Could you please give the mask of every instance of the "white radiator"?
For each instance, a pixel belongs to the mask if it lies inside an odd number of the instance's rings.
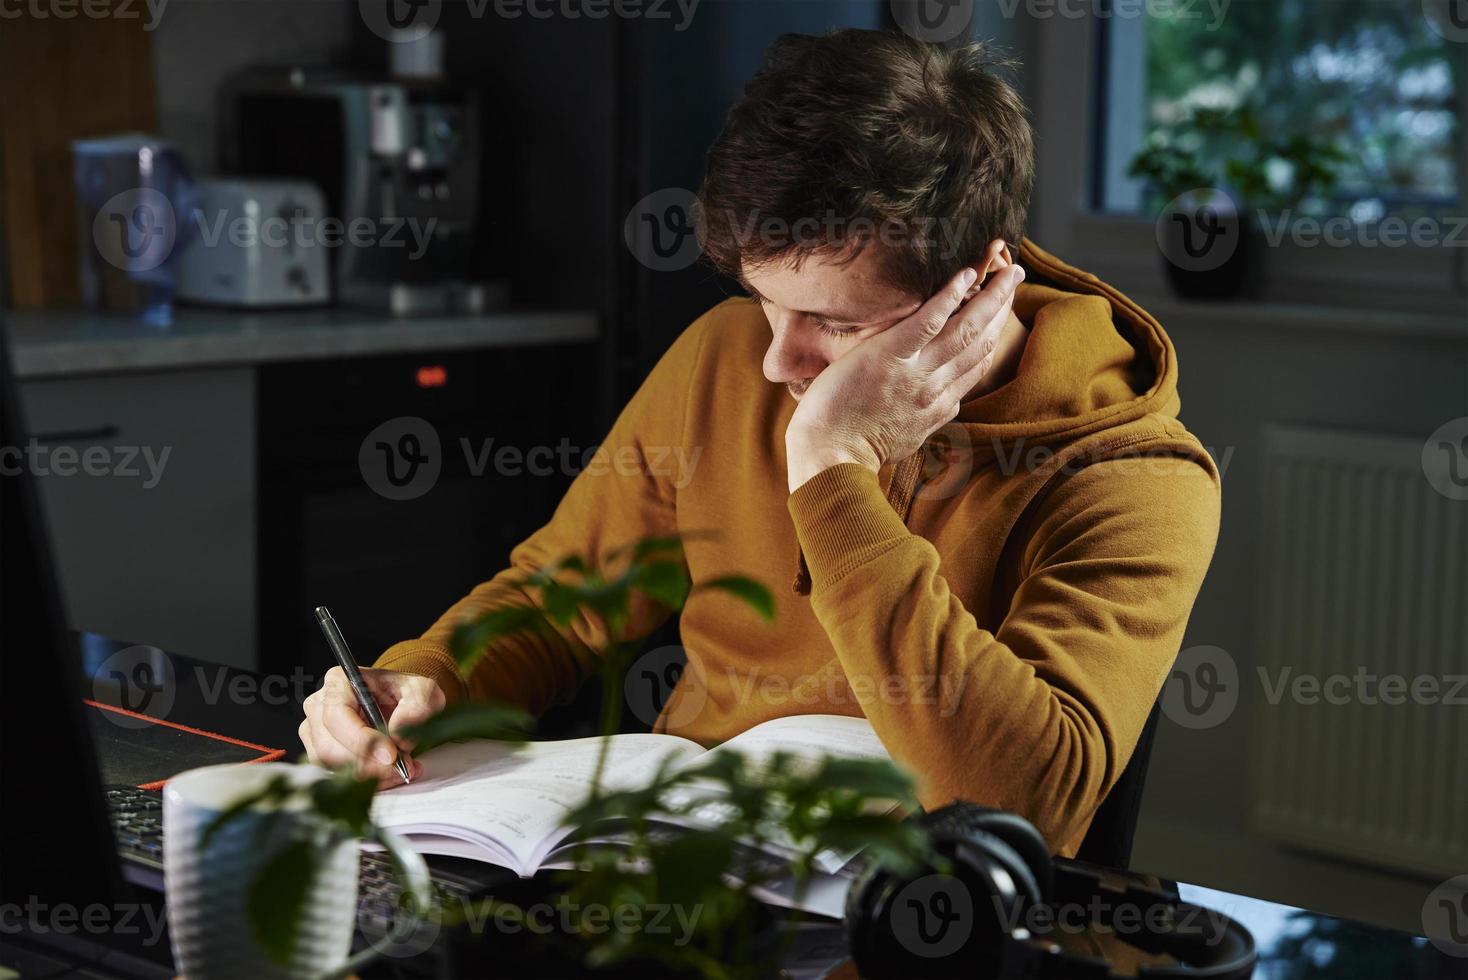
[[[1254,818],[1260,831],[1281,841],[1347,858],[1440,877],[1468,870],[1468,504],[1436,493],[1423,474],[1421,441],[1303,428],[1267,427],[1265,437],[1260,636],[1255,676],[1246,682],[1252,696],[1255,773]]]

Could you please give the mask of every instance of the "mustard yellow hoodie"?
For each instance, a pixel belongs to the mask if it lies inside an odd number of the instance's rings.
[[[431,675],[450,697],[508,700],[537,713],[573,694],[606,641],[597,622],[586,619],[553,640],[521,636],[495,645],[468,678],[460,677],[447,650],[456,623],[504,599],[505,579],[572,553],[598,558],[641,535],[718,531],[686,542],[686,560],[694,583],[730,573],[753,576],[777,592],[777,620],[768,626],[738,600],[717,591],[693,592],[679,623],[689,662],[655,728],[711,745],[772,717],[810,713],[865,714],[894,758],[917,774],[925,807],[966,799],[1019,812],[1034,822],[1059,854],[1074,855],[1097,807],[1126,764],[1176,654],[1217,538],[1220,479],[1212,458],[1179,421],[1175,351],[1158,322],[1117,291],[1025,242],[1017,257],[1028,273],[1013,308],[1030,333],[1015,378],[963,404],[958,418],[912,457],[875,474],[853,463],[835,466],[787,492],[784,432],[797,403],[760,371],[771,332],[757,303],[737,297],[712,308],[676,340],[620,415],[603,445],[607,456],[578,476],[549,523],[513,550],[509,568],[456,604],[420,638],[390,647],[376,666]],[[644,636],[667,618],[667,609],[639,601],[629,626]]]

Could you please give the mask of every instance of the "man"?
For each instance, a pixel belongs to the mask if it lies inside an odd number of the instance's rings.
[[[1031,131],[1021,101],[978,47],[946,50],[895,34],[848,30],[828,36],[780,38],[710,151],[701,196],[701,242],[708,257],[750,291],[707,312],[672,345],[619,417],[604,445],[612,460],[641,462],[580,474],[549,523],[513,550],[510,568],[458,603],[422,637],[389,648],[370,675],[395,729],[464,698],[509,700],[537,713],[572,695],[606,639],[593,620],[563,635],[497,641],[467,679],[458,675],[446,647],[455,624],[503,599],[507,578],[573,553],[597,558],[639,536],[717,530],[687,541],[685,556],[694,583],[734,572],[777,586],[777,622],[767,627],[732,596],[695,590],[679,621],[689,662],[656,727],[710,745],[775,716],[809,713],[864,714],[895,759],[917,773],[925,806],[963,798],[1016,811],[1034,822],[1058,853],[1074,855],[1096,809],[1127,763],[1176,653],[1216,540],[1220,489],[1213,460],[1179,422],[1175,351],[1157,323],[1115,290],[1022,239],[1034,168]],[[390,778],[391,746],[364,725],[340,676],[308,701],[301,736],[313,757]],[[649,600],[633,607],[631,634],[651,633],[670,613]],[[668,459],[695,460],[691,476],[665,464]]]

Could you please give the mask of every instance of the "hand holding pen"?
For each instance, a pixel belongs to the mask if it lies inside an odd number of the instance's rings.
[[[298,732],[310,758],[328,768],[354,767],[361,774],[377,777],[384,787],[404,784],[421,776],[422,766],[405,751],[410,745],[390,732],[424,721],[442,709],[446,699],[436,683],[427,677],[389,670],[358,668],[330,613],[323,607],[316,610],[317,619],[338,663],[326,676],[322,689],[309,696],[303,705],[306,717]]]

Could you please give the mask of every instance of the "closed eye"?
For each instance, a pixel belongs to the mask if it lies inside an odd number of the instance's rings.
[[[858,332],[858,328],[852,327],[845,328],[837,327],[827,321],[816,318],[812,318],[814,324],[821,333],[834,337],[846,337],[854,334]]]
[[[847,337],[860,332],[861,326],[836,326],[833,322],[814,314],[801,313],[808,320],[823,334],[834,337]],[[763,306],[774,305],[772,301],[765,297],[740,275],[738,282],[755,301]]]

